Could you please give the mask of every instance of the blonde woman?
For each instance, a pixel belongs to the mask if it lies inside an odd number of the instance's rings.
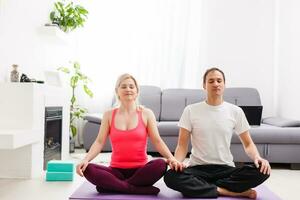
[[[182,169],[183,165],[175,159],[161,138],[158,131],[155,117],[152,111],[137,104],[137,99],[139,92],[139,87],[135,78],[129,74],[123,74],[118,79],[115,88],[115,92],[119,103],[118,107],[105,112],[103,118],[99,132],[97,137],[83,161],[77,165],[76,169],[78,174],[85,177],[89,181],[96,186],[97,192],[109,192],[157,195],[160,190],[152,185],[165,174],[168,162],[171,169]],[[100,153],[106,141],[107,137],[110,137],[112,148],[111,162],[109,167],[88,163]],[[156,159],[148,162],[146,153],[147,147],[147,138],[149,137],[159,153],[168,160],[166,161],[163,159]]]

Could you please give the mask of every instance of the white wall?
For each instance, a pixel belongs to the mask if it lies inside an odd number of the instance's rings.
[[[149,1],[145,3],[133,0],[117,4],[111,1],[87,2],[81,2],[91,11],[86,26],[78,32],[81,34],[72,33],[63,38],[57,36],[42,25],[49,21],[48,16],[53,6],[53,0],[44,0],[40,1],[32,0],[0,0],[0,82],[7,81],[12,64],[18,64],[20,72],[26,73],[30,78],[43,79],[43,70],[54,70],[58,67],[65,65],[70,61],[78,60],[82,65],[83,69],[89,68],[87,75],[100,83],[91,85],[95,95],[95,99],[81,98],[81,102],[92,112],[100,112],[108,108],[113,89],[115,80],[120,73],[133,69],[133,65],[151,67],[153,63],[152,57],[140,51],[152,46],[152,41],[147,39],[147,33],[136,27],[134,22],[138,21],[137,25],[151,30],[149,34],[164,29],[168,24],[169,20],[185,20],[179,15],[168,18],[164,15],[157,15],[155,6],[171,5],[171,7],[177,5],[175,13],[183,9],[184,13],[191,11],[190,16],[193,20],[189,22],[189,39],[189,50],[185,56],[180,55],[177,59],[171,59],[169,65],[173,67],[182,57],[189,66],[199,66],[199,69],[186,69],[182,76],[193,81],[182,85],[183,87],[200,88],[202,74],[207,67],[217,66],[224,70],[227,80],[227,87],[254,87],[259,90],[264,108],[263,117],[278,115],[283,117],[300,119],[298,100],[300,96],[300,85],[297,80],[300,73],[299,38],[300,33],[299,18],[300,2],[296,0],[228,0],[224,1],[212,0],[203,0],[199,3],[194,0],[187,1],[186,5],[180,1],[155,1],[157,5]],[[167,49],[154,53],[156,59],[163,59],[162,64],[166,56],[175,52],[173,47],[172,52]],[[93,38],[90,45],[86,38],[79,38],[83,31],[90,32],[89,37]],[[146,10],[147,12],[141,20],[136,20],[135,16]],[[163,36],[155,45],[168,41]],[[155,76],[155,80],[148,80],[148,82],[157,82],[157,86],[162,86]],[[179,54],[184,47],[176,45]],[[131,42],[141,41],[131,47]],[[142,67],[135,74],[144,72]],[[157,23],[163,17],[165,23]],[[102,27],[97,30],[95,25]],[[100,13],[96,18],[94,13]],[[181,85],[177,83],[174,87]]]
[[[184,69],[190,73],[181,74],[191,80],[189,84],[167,83],[168,87],[178,87],[201,88],[201,78],[205,69],[214,66],[220,67],[226,74],[228,87],[254,87],[259,90],[264,108],[263,116],[274,115],[274,65],[274,38],[275,2],[271,0],[228,0],[224,1],[212,0],[202,0],[200,4],[195,5],[189,1],[198,14],[192,17],[200,18],[200,22],[195,20],[194,26],[201,26],[193,31],[200,35],[200,39],[193,37],[191,43],[196,43],[201,47],[193,49],[193,53],[198,54],[198,61],[195,58],[193,64],[197,63],[194,68],[200,68],[196,70]],[[93,67],[89,74],[98,84],[97,88],[92,88],[97,92],[95,98],[86,103],[92,103],[88,108],[92,111],[98,111],[104,109],[97,102],[108,105],[106,98],[110,94],[117,75],[124,71],[131,71],[136,66],[142,66],[133,75],[137,74],[145,68],[161,64],[163,68],[169,65],[173,66],[169,75],[178,71],[182,50],[186,47],[180,43],[173,43],[173,48],[154,54],[145,49],[153,47],[149,44],[162,42],[168,39],[172,40],[166,37],[150,39],[146,37],[149,32],[140,30],[143,26],[147,31],[151,26],[153,31],[159,31],[162,27],[153,25],[154,21],[158,24],[155,5],[148,1],[151,12],[147,12],[148,15],[143,15],[138,11],[145,10],[146,3],[132,3],[135,1],[127,1],[120,11],[111,3],[100,1],[96,6],[86,5],[90,7],[90,18],[85,28],[89,31],[94,40],[88,39],[81,40],[83,52],[89,49],[90,55],[79,55],[82,59],[85,67]],[[162,84],[158,79],[165,73],[165,68],[158,72],[153,73],[152,83],[165,88],[167,84]],[[170,62],[163,62],[171,52],[180,54]],[[141,16],[141,20],[136,20],[140,23],[134,23],[136,15]],[[179,5],[178,1],[169,1],[170,5]],[[191,57],[184,57],[184,62],[191,62]],[[187,12],[186,7],[182,7],[182,12]],[[104,73],[103,68],[110,68]],[[98,90],[102,85],[101,94]],[[93,45],[89,44],[88,40],[92,41]],[[176,48],[181,50],[175,52]],[[161,16],[161,20],[166,19]],[[182,29],[187,28],[183,25]],[[158,56],[159,60],[155,60]]]
[[[298,55],[299,49],[299,27],[297,19],[300,17],[298,11],[300,6],[298,0],[263,0],[228,0],[224,1],[212,0],[203,0],[201,6],[201,39],[200,62],[202,71],[194,76],[202,76],[203,70],[208,67],[217,66],[223,69],[226,74],[228,87],[255,87],[259,90],[264,108],[263,116],[270,116],[277,113],[281,116],[300,119],[296,100],[300,97],[296,74],[300,72],[298,67],[299,61]],[[0,0],[0,81],[6,80],[13,64],[19,64],[21,71],[34,78],[43,79],[43,71],[49,69],[54,70],[72,60],[76,60],[78,44],[71,36],[67,36],[71,42],[62,40],[54,35],[49,34],[43,27],[44,23],[48,22],[48,15],[53,5],[53,0],[36,1],[32,0],[25,1],[17,0]],[[95,62],[89,62],[91,67],[98,68],[97,72],[103,72],[106,66],[98,66]],[[86,49],[87,54],[91,51],[97,50],[96,46],[95,49]],[[99,55],[95,60],[108,58],[103,58]],[[113,87],[114,79],[109,87]],[[101,32],[97,36],[101,38]],[[114,26],[118,25],[116,20]],[[100,41],[105,41],[104,37]],[[100,107],[104,107],[98,102]],[[202,87],[196,85],[193,87]],[[96,110],[100,109],[92,107]]]
[[[0,81],[7,81],[11,68],[11,64],[18,64],[20,72],[26,73],[30,78],[43,79],[43,70],[55,70],[58,66],[63,65],[73,58],[74,56],[73,48],[71,48],[71,43],[67,43],[56,36],[44,27],[44,24],[49,21],[48,17],[53,5],[53,0],[44,0],[40,1],[34,0],[28,0],[24,1],[20,0],[0,0]]]
[[[300,1],[296,0],[280,0],[278,5],[279,15],[279,19],[278,50],[278,93],[278,115],[284,117],[300,120],[300,106],[299,102],[300,96],[300,85],[299,81],[300,69],[300,26],[299,22],[300,16]]]
[[[260,93],[262,102],[264,106],[263,116],[269,116],[274,114],[274,96],[273,92],[274,88],[273,83],[274,71],[273,66],[274,52],[274,14],[275,2],[272,0],[228,0],[224,1],[212,0],[205,0],[203,4],[203,21],[202,34],[204,38],[202,39],[204,48],[203,52],[204,54],[203,58],[206,67],[217,66],[224,70],[227,80],[227,87],[252,87],[257,88]]]
[[[72,41],[72,35],[62,38],[56,35],[54,31],[44,26],[45,23],[49,22],[49,13],[53,6],[53,0],[25,0],[0,0],[0,82],[4,82],[9,81],[9,74],[12,69],[11,64],[18,64],[20,74],[25,73],[30,78],[34,78],[38,80],[44,80],[44,70],[55,70],[60,66],[67,64],[70,60],[74,60],[75,54],[74,41]],[[64,97],[57,93],[57,99],[64,99]],[[5,94],[0,94],[1,99]]]

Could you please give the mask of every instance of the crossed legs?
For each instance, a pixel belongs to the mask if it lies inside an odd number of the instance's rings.
[[[170,170],[165,174],[164,180],[167,186],[182,193],[185,196],[190,197],[211,198],[215,198],[220,195],[225,196],[242,196],[250,198],[256,198],[256,191],[252,190],[251,188],[255,187],[265,181],[269,176],[261,173],[259,171],[254,165],[248,165],[241,167],[232,167],[224,165],[200,165],[198,166],[190,167],[186,169],[182,172],[175,172],[174,170]]]
[[[127,169],[113,168],[95,164],[90,163],[84,172],[84,175],[88,181],[97,186],[97,190],[100,192],[115,192],[135,194],[149,194],[156,195],[160,190],[152,185],[160,179],[164,174],[166,170],[167,166],[166,162],[162,159],[157,159],[149,162],[144,166],[139,168]]]

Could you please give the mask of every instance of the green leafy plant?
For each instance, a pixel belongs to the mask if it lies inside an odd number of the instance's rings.
[[[60,28],[62,30],[65,32],[68,32],[73,30],[79,27],[83,27],[84,24],[87,18],[88,12],[85,8],[79,5],[76,5],[71,1],[65,3],[65,1],[58,1],[54,3],[54,8],[52,12],[50,14],[50,19],[52,23],[53,24],[57,24]]]
[[[67,74],[70,76],[70,86],[72,91],[70,111],[70,131],[72,134],[73,139],[77,134],[77,129],[75,125],[75,119],[83,119],[84,115],[87,113],[87,109],[77,104],[77,99],[75,93],[75,91],[79,85],[82,85],[83,90],[87,96],[88,95],[91,99],[93,96],[93,92],[89,89],[88,84],[92,80],[89,78],[81,72],[80,65],[77,61],[72,63],[73,64],[71,68],[65,67],[59,67],[58,70]]]

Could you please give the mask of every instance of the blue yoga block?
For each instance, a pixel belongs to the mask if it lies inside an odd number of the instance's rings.
[[[71,161],[56,160],[52,160],[47,163],[47,171],[50,172],[73,172],[74,170],[74,163]]]
[[[73,172],[51,172],[47,171],[46,176],[46,181],[73,181]]]

